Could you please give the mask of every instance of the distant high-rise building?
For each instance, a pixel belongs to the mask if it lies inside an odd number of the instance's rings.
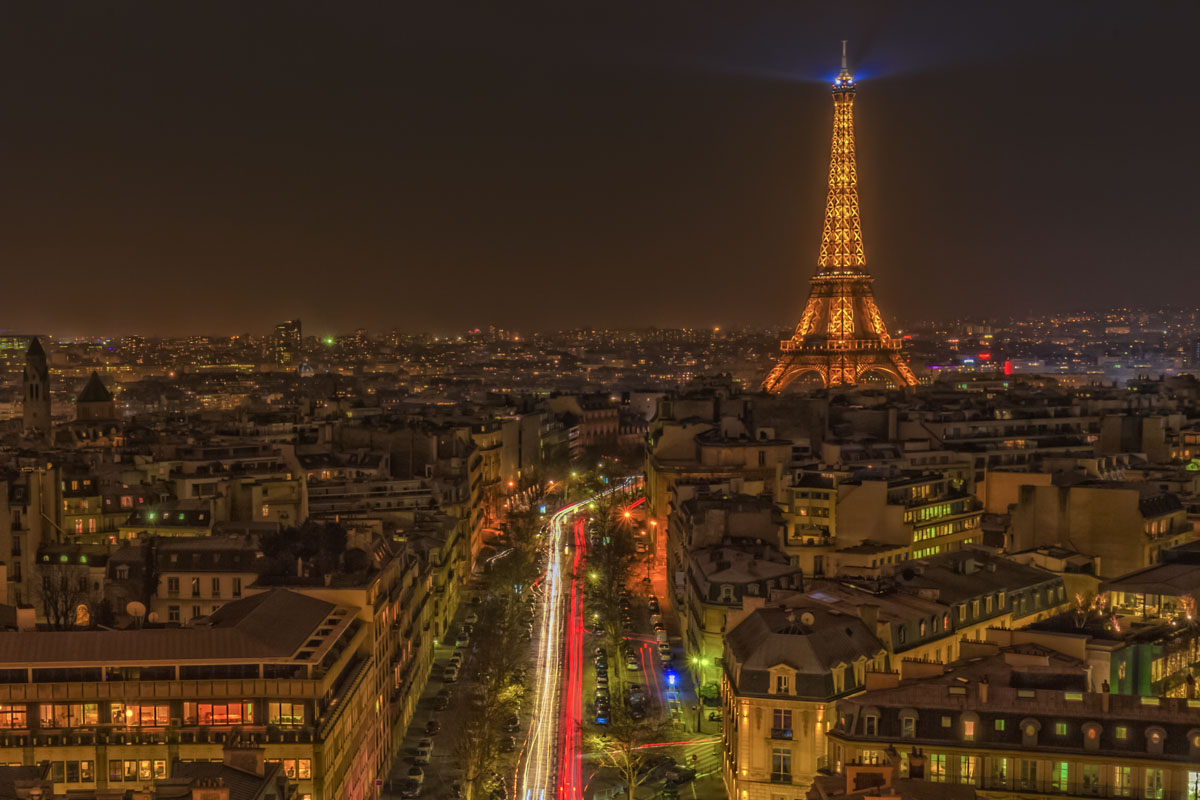
[[[780,359],[762,384],[765,391],[777,393],[802,376],[813,375],[826,387],[857,385],[869,372],[884,376],[900,387],[912,387],[918,382],[900,353],[901,341],[890,336],[873,296],[872,279],[866,265],[861,229],[856,166],[853,107],[856,90],[853,77],[848,70],[843,42],[842,67],[832,89],[835,110],[828,197],[817,273],[811,278],[812,288],[801,319],[792,337],[782,342]]]
[[[295,363],[299,357],[302,339],[301,321],[298,319],[282,322],[275,327],[275,354],[277,364],[288,365]]]
[[[34,337],[27,351],[23,382],[23,421],[24,429],[27,434],[46,434],[50,431],[51,415],[50,381],[47,358],[38,338]]]

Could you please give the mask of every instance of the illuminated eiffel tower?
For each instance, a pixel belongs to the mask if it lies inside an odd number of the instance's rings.
[[[835,112],[827,205],[817,270],[811,279],[811,290],[802,317],[792,337],[781,342],[781,356],[761,387],[768,392],[779,392],[803,375],[814,374],[825,387],[854,386],[871,371],[887,377],[900,388],[916,386],[917,380],[900,353],[902,343],[889,335],[872,293],[873,278],[867,270],[861,231],[853,124],[854,80],[847,67],[844,41],[842,66],[832,90]]]

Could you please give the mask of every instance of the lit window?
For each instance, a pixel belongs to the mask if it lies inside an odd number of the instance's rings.
[[[1067,736],[1067,723],[1063,722],[1057,722],[1055,725],[1055,734],[1058,736]]]
[[[975,724],[974,720],[964,720],[963,727],[964,738],[967,740],[973,740],[975,735]]]
[[[994,722],[994,727],[995,731],[1000,732],[1005,732],[1005,719],[996,719]]]

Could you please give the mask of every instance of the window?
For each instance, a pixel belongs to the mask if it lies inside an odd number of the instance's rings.
[[[25,705],[0,705],[0,729],[24,729],[28,727],[27,722],[27,711]]]
[[[878,717],[873,715],[869,715],[864,718],[865,731],[865,735],[872,736],[876,736],[878,733]]]
[[[220,579],[219,577],[213,577],[211,580],[211,584],[212,596],[215,598],[219,598],[221,596]]]
[[[1100,782],[1099,769],[1098,765],[1092,764],[1083,764],[1080,769],[1080,788],[1082,793],[1088,795],[1097,795],[1100,791]]]
[[[298,765],[298,779],[303,780],[307,780],[311,779],[311,759],[299,759],[297,763]]]
[[[1162,800],[1164,793],[1164,783],[1163,770],[1158,768],[1145,768],[1144,797],[1148,800]]]
[[[153,775],[155,779],[167,779],[166,761],[164,760],[153,760]]]
[[[130,727],[165,727],[169,725],[170,719],[170,712],[169,705],[165,704],[152,705],[148,704],[142,705],[137,704],[123,705],[119,703],[113,703],[111,707],[111,720],[113,724],[123,724]]]
[[[177,623],[181,621],[180,606],[176,605],[172,605],[168,607],[168,621]]]
[[[148,781],[153,779],[152,761],[147,759],[138,761],[138,780],[144,781]]]
[[[1131,767],[1118,765],[1113,767],[1114,772],[1112,786],[1114,796],[1122,797],[1126,797],[1130,796],[1132,788],[1132,782]]]
[[[193,619],[197,618],[201,616],[201,606],[197,605],[193,605],[191,608],[191,616]]]
[[[41,704],[40,709],[40,724],[42,728],[57,728],[61,729],[77,727],[86,725],[93,726],[97,725],[99,720],[98,704],[93,703],[85,704]]]
[[[994,785],[1003,786],[1006,784],[1008,777],[1008,765],[1009,759],[1004,757],[989,759],[991,764],[991,780]]]
[[[168,595],[172,596],[176,596],[179,594],[180,584],[178,577],[168,577],[167,582],[167,587]]]
[[[1124,740],[1128,738],[1128,730],[1126,726],[1115,726],[1114,731],[1115,738],[1120,740]]]
[[[126,760],[124,763],[124,767],[125,771],[124,778],[125,781],[136,781],[138,778],[138,762],[135,760]]]
[[[88,533],[96,533],[97,529],[97,525],[96,518],[90,517],[88,520]],[[89,762],[82,762],[85,763],[91,763]]]
[[[1056,722],[1055,725],[1055,734],[1058,736],[1066,736],[1068,731],[1067,727],[1067,723],[1063,722]]]
[[[902,725],[902,729],[901,734],[903,738],[911,738],[915,737],[915,727],[916,719],[911,716],[906,716],[901,719]]]
[[[248,702],[210,703],[202,703],[184,702],[184,723],[189,724],[197,724],[203,726],[222,726],[248,724],[253,724],[253,705]]]
[[[269,702],[268,707],[268,724],[279,725],[303,725],[305,716],[303,704],[299,703],[279,702]]]
[[[971,784],[975,783],[978,772],[979,756],[960,756],[959,771],[959,782]]]
[[[772,751],[772,764],[771,781],[777,783],[790,783],[792,775],[791,772],[791,749],[775,748]]]
[[[84,520],[81,518],[77,518],[74,520],[75,534],[82,534],[84,530]]]
[[[1067,791],[1069,786],[1068,779],[1069,767],[1067,761],[1056,761],[1051,763],[1051,785],[1054,791]]]
[[[946,754],[932,753],[929,756],[929,764],[930,768],[929,775],[929,779],[934,782],[945,782],[947,777],[946,768]]]
[[[121,782],[123,779],[123,761],[119,760],[110,760],[109,763],[108,780],[111,782]]]
[[[191,580],[191,596],[194,598],[200,597],[200,581],[199,577],[192,577]]]
[[[948,716],[941,716],[941,727],[946,728],[952,727],[953,723],[952,717]]]
[[[236,598],[241,597],[242,593],[242,582],[240,577],[234,577],[232,580],[232,595]]]
[[[789,681],[788,676],[780,674],[776,676],[775,683],[775,694],[785,694],[789,693]]]
[[[1037,784],[1037,761],[1026,759],[1019,760],[1018,783],[1017,788],[1023,790],[1036,790]]]
[[[971,719],[967,719],[963,721],[963,735],[965,740],[970,741],[974,740],[975,736],[975,721]]]
[[[1005,719],[996,719],[994,722],[994,730],[998,732],[1005,732]]]

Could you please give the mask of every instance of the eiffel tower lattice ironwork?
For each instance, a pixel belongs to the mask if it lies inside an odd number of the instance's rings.
[[[781,356],[761,386],[767,392],[779,392],[804,375],[816,375],[825,387],[856,386],[865,375],[872,372],[885,376],[900,388],[915,386],[918,381],[902,356],[900,340],[890,336],[874,298],[872,287],[873,278],[867,270],[861,230],[853,124],[854,80],[847,67],[843,41],[842,68],[833,86],[834,120],[829,185],[818,267],[811,280],[810,296],[792,338],[781,342]]]

